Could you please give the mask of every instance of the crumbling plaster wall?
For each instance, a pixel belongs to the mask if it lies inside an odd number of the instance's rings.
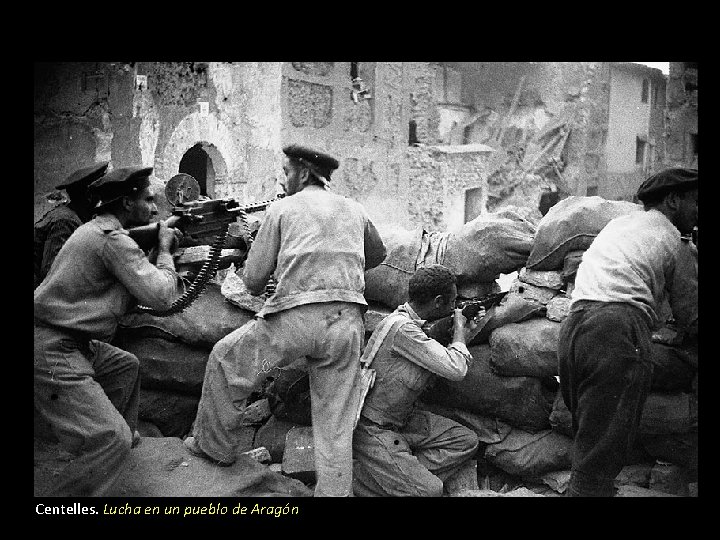
[[[114,134],[111,125],[111,114],[108,97],[113,92],[117,79],[122,74],[113,69],[103,69],[95,62],[69,64],[39,63],[34,64],[34,219],[36,220],[53,205],[47,200],[47,195],[55,192],[54,186],[58,184],[74,171],[99,161],[110,159],[112,141]]]
[[[409,185],[406,163],[408,117],[410,113],[407,87],[413,75],[410,67],[398,62],[358,63],[359,75],[365,82],[372,95],[370,99],[359,99],[356,104],[351,97],[352,86],[349,62],[285,62],[282,69],[282,145],[296,143],[315,147],[332,155],[340,161],[340,167],[333,173],[331,186],[334,191],[362,203],[375,223],[393,223],[408,227],[410,220],[408,209]]]
[[[110,160],[112,168],[143,165],[154,167],[152,181],[157,191],[175,174],[184,153],[197,143],[206,143],[216,172],[213,196],[231,196],[243,201],[272,197],[275,192],[275,178],[280,170],[280,63],[215,63],[160,62],[156,63],[57,63],[37,65],[35,73],[35,219],[49,207],[45,197],[59,181],[78,168],[102,160]],[[159,204],[162,216],[169,210],[167,205]],[[146,77],[146,84],[138,85],[138,75]],[[200,101],[208,104],[206,114],[201,108]]]

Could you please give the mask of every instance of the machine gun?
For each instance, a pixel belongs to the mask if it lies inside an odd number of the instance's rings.
[[[508,291],[489,294],[481,298],[461,301],[456,303],[456,308],[462,308],[462,313],[468,321],[472,319],[478,314],[481,309],[487,310],[500,303]],[[453,314],[427,323],[423,327],[423,331],[430,337],[445,346],[449,344],[453,336]]]
[[[199,186],[192,176],[182,173],[170,178],[165,189],[165,195],[173,207],[172,216],[177,216],[177,222],[174,226],[184,234],[178,247],[210,246],[209,253],[201,268],[186,291],[165,311],[156,310],[146,306],[138,306],[138,310],[160,317],[172,315],[183,311],[203,292],[207,283],[217,272],[223,248],[239,248],[248,250],[253,239],[246,218],[246,214],[265,210],[273,202],[281,198],[281,194],[277,198],[242,206],[232,198],[199,200]],[[148,251],[157,244],[157,223],[130,229],[129,233],[142,249]],[[231,237],[232,242],[228,242],[230,224],[237,222],[239,217],[246,231],[245,238]]]

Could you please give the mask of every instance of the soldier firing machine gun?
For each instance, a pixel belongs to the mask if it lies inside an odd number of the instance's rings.
[[[168,316],[181,312],[192,304],[205,289],[206,284],[216,275],[223,247],[242,247],[249,250],[253,237],[250,231],[246,214],[265,210],[273,202],[284,196],[279,194],[276,198],[245,205],[241,205],[232,198],[200,200],[200,188],[196,180],[188,174],[180,173],[169,180],[165,188],[165,195],[173,207],[172,215],[179,218],[176,227],[184,234],[179,247],[187,247],[209,245],[210,249],[207,257],[199,271],[185,292],[165,311],[156,310],[146,306],[137,306],[140,311],[161,317]],[[151,224],[146,226],[129,229],[130,235],[142,249],[149,250],[157,244],[157,224]],[[226,246],[230,224],[236,222],[239,218],[245,230],[245,236],[240,242]]]

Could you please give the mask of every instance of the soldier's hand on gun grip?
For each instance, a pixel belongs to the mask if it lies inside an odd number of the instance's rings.
[[[168,227],[164,221],[160,221],[158,224],[158,250],[170,252],[176,247],[177,243],[176,229]]]

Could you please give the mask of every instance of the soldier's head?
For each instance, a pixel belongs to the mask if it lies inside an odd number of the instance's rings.
[[[428,320],[432,320],[452,314],[457,299],[457,278],[449,268],[439,264],[418,268],[410,279],[408,287],[408,295],[410,304],[420,317]]]
[[[128,167],[114,170],[94,182],[90,188],[91,194],[96,202],[96,213],[110,213],[115,215],[124,227],[130,227],[146,225],[158,214],[154,192],[150,184],[149,177],[153,169],[152,167]]]
[[[87,221],[91,216],[92,210],[94,205],[90,199],[88,188],[91,184],[104,175],[110,162],[105,161],[90,166],[79,169],[74,172],[66,178],[64,182],[56,186],[56,190],[64,189],[70,200],[70,206],[76,211],[83,222]]]
[[[678,168],[670,168],[651,176],[641,184],[638,190],[637,197],[643,203],[646,210],[653,208],[658,210],[665,214],[680,232],[684,235],[690,234],[698,223],[698,169]]]
[[[305,186],[314,184],[326,187],[330,181],[332,172],[339,167],[339,162],[331,156],[316,150],[298,145],[290,145],[283,148],[285,158],[283,167],[286,177],[284,182],[280,182],[286,195],[290,196],[302,190]]]

